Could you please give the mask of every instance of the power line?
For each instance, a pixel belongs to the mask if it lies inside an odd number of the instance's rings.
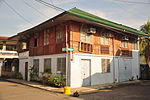
[[[51,4],[53,4],[54,6],[54,4],[52,0],[50,0]]]
[[[48,16],[47,16],[43,13],[38,10],[32,6],[24,0],[22,1],[29,7],[33,9],[37,12],[44,17],[48,18]]]
[[[25,21],[31,24],[32,26],[32,23],[24,17],[18,12],[10,5],[9,6],[8,2],[5,1],[7,0],[3,0],[4,3],[14,12],[21,18]]]
[[[113,0],[116,1],[128,3],[141,4],[150,4],[150,2],[140,2],[132,1],[120,0]]]
[[[136,14],[136,13],[131,11],[130,9],[128,10],[124,8],[120,5],[118,3],[112,2],[124,11],[126,11],[126,12],[131,14],[135,16],[137,16],[143,19],[144,18],[146,17],[140,14]],[[117,0],[113,0],[115,1]]]
[[[62,11],[66,11],[65,10],[61,8],[49,3],[42,0],[34,0],[46,6],[51,8],[62,12]]]

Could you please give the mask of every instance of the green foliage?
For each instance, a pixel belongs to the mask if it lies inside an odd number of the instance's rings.
[[[54,76],[53,74],[50,74],[48,78],[48,81],[50,85],[54,85],[53,81],[55,77]]]
[[[45,69],[44,68],[44,72],[49,73],[51,73],[51,69],[47,69],[49,68]]]
[[[43,84],[44,86],[44,84],[51,85],[54,78],[54,76],[52,74],[45,72],[42,73],[41,81]]]
[[[149,21],[140,27],[142,29],[140,30],[147,34],[150,35],[150,21]]]
[[[62,75],[59,75],[53,79],[52,84],[57,87],[61,87],[65,86],[65,80]]]
[[[14,77],[15,78],[19,79],[23,79],[22,74],[19,72],[15,72]]]
[[[38,71],[35,67],[34,65],[32,68],[31,66],[29,70],[30,74],[30,80],[35,81],[37,81],[39,79],[38,75]]]
[[[147,62],[148,58],[150,55],[149,50],[150,52],[150,39],[146,37],[142,37],[140,40],[140,54],[142,54],[146,59]],[[140,30],[144,32],[149,35],[150,35],[150,21],[148,21],[148,22],[140,27],[142,29]]]

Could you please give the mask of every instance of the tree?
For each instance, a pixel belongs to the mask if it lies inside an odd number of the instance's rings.
[[[141,31],[142,31],[147,34],[150,35],[150,21],[147,22],[147,23],[141,26]]]
[[[145,56],[146,62],[149,63],[150,57],[150,51],[149,53],[150,49],[150,38],[148,37],[142,37],[140,40],[140,54]],[[150,21],[149,21],[140,27],[141,29],[140,30],[149,35],[150,35]]]

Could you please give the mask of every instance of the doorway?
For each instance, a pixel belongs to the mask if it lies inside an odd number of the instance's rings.
[[[25,62],[25,80],[28,80],[28,62]]]
[[[81,76],[82,82],[82,86],[90,86],[91,84],[91,60],[89,59],[82,59],[81,62]]]

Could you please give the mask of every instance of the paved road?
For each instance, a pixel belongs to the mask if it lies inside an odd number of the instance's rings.
[[[150,81],[145,81],[147,82],[143,82],[136,84],[134,84],[126,86],[121,86],[116,88],[110,89],[102,90],[97,93],[82,95],[80,95],[80,98],[83,98],[85,100],[150,100]]]
[[[67,96],[65,96],[61,94],[53,93],[46,91],[30,87],[14,83],[7,82],[3,81],[0,81],[0,100],[79,100],[79,98],[75,98]]]

